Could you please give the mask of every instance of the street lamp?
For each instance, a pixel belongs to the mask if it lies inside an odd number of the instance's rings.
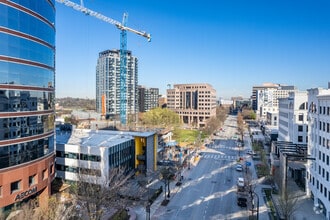
[[[257,218],[255,219],[259,220],[259,197],[257,193],[251,190],[250,192],[252,200],[252,218],[254,215],[254,209],[255,205],[254,201],[256,197],[257,203],[257,216],[256,216]]]

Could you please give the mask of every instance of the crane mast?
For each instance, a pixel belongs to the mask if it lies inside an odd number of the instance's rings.
[[[144,31],[140,31],[127,27],[127,17],[128,17],[127,13],[124,13],[122,22],[117,21],[111,18],[105,16],[99,13],[84,7],[83,0],[80,1],[80,5],[75,3],[68,0],[56,0],[56,2],[63,4],[74,9],[83,13],[97,18],[103,21],[111,24],[116,26],[117,28],[121,30],[120,37],[120,121],[122,125],[126,125],[127,117],[126,111],[127,105],[126,92],[127,94],[126,87],[127,61],[127,31],[134,33],[143,37],[147,38],[148,42],[152,41],[151,40],[151,35]]]

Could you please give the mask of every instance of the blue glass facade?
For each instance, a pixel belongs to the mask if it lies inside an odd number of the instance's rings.
[[[55,87],[55,4],[54,0],[17,0],[5,1],[1,0],[0,3],[0,169],[11,167],[54,155],[54,123],[55,113],[54,109]]]

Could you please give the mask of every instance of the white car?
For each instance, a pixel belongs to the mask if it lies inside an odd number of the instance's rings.
[[[239,171],[243,171],[243,167],[242,164],[237,164],[236,166],[236,170]]]
[[[240,187],[244,187],[245,186],[245,182],[243,177],[239,177],[237,181],[237,185]]]

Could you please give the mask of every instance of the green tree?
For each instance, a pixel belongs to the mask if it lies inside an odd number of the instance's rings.
[[[178,114],[171,110],[166,108],[156,108],[144,113],[143,114],[141,118],[142,124],[149,127],[156,127],[154,126],[161,127],[167,127],[178,126],[180,123],[180,119]]]
[[[243,117],[243,119],[248,119],[255,120],[256,118],[256,114],[253,110],[249,109],[245,109],[245,107],[242,111],[242,113],[241,113]]]

